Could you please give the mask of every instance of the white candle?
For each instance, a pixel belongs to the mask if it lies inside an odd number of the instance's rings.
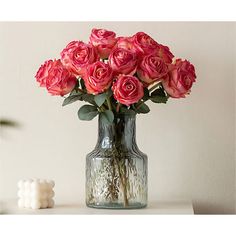
[[[18,189],[17,195],[19,199],[18,202],[18,207],[23,208],[21,207],[36,209],[53,207],[54,206],[54,202],[52,198],[53,198],[55,194],[53,190],[53,188],[55,185],[54,181],[52,180],[39,179],[33,178],[35,179],[29,179],[21,180],[17,183]]]

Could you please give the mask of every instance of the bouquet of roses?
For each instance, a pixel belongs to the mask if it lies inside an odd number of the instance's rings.
[[[120,208],[138,208],[146,206],[147,196],[147,156],[140,151],[135,142],[135,114],[150,112],[149,108],[146,102],[150,100],[155,103],[166,103],[169,98],[183,98],[190,93],[192,85],[196,78],[194,66],[188,60],[175,59],[168,47],[157,42],[144,32],[139,32],[130,37],[117,37],[114,32],[102,29],[92,29],[88,44],[81,41],[72,41],[62,50],[60,59],[46,61],[39,69],[35,77],[41,87],[45,87],[51,95],[64,96],[63,106],[78,101],[84,101],[90,103],[82,106],[78,111],[78,117],[82,120],[91,120],[99,114],[99,134],[98,143],[93,151],[86,156],[86,204],[91,207]]]
[[[62,50],[60,59],[48,60],[40,67],[35,77],[41,87],[45,87],[50,94],[62,96],[69,95],[64,99],[63,106],[78,101],[85,101],[91,105],[84,105],[78,110],[78,115],[81,120],[90,120],[99,114],[104,121],[113,122],[115,115],[121,113],[129,114],[146,113],[150,111],[148,106],[145,102],[149,100],[155,103],[166,103],[169,97],[176,98],[183,98],[189,93],[196,76],[194,67],[189,61],[180,59],[175,59],[168,47],[157,42],[144,32],[139,32],[130,37],[117,37],[114,32],[103,29],[93,29],[90,36],[88,44],[81,41],[72,41]]]

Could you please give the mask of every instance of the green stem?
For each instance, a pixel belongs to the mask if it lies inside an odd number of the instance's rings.
[[[103,104],[100,108],[101,112],[105,111],[106,109],[106,108]]]
[[[111,102],[109,97],[106,98],[106,99],[108,106],[109,110],[112,110],[112,107]]]
[[[122,174],[119,162],[117,159],[116,155],[114,158],[114,160],[116,163],[118,169],[118,173],[120,180],[121,186],[123,190],[123,193],[124,203],[123,203],[125,207],[128,206],[129,202],[128,204],[127,192],[126,183],[127,185],[126,180],[126,169],[124,166],[124,172],[122,177]],[[118,151],[117,152],[118,154]]]
[[[114,160],[112,158],[111,166],[112,164],[112,179],[111,192],[111,196],[113,201],[117,199],[115,187],[116,183],[115,182],[115,172],[116,172]]]
[[[115,155],[113,157],[115,162],[117,166],[118,173],[121,185],[121,187],[123,191],[123,201],[124,207],[127,207],[129,203],[128,201],[127,192],[127,184],[126,173],[125,160],[125,156],[122,156],[120,150],[119,152],[119,148],[115,147]],[[119,142],[120,144],[120,139],[117,132],[118,132],[115,126],[115,124],[113,124],[113,128],[115,132],[115,142]],[[121,161],[124,161],[123,171],[122,173],[122,168]]]
[[[129,202],[128,203],[127,190],[127,182],[126,171],[127,173],[125,160],[124,158],[124,168],[123,179],[124,177],[123,181],[124,195],[124,205],[125,207],[128,206]]]
[[[120,107],[120,105],[122,104],[118,103],[116,107],[116,111],[118,114]]]
[[[76,88],[76,90],[82,93],[84,93],[84,91],[82,89],[78,88]]]

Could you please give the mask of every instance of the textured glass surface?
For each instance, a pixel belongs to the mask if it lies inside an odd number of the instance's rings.
[[[139,150],[136,143],[135,130],[135,116],[121,115],[115,118],[113,124],[108,124],[99,117],[99,124],[98,141],[94,150],[86,156],[86,203],[88,207],[105,208],[141,208],[147,206],[147,156]]]

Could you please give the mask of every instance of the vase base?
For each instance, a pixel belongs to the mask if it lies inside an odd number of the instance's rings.
[[[144,208],[148,205],[147,204],[137,203],[130,203],[129,205],[125,206],[121,203],[104,203],[90,204],[86,203],[87,207],[91,208],[104,209],[115,209],[119,210],[132,209],[139,209]]]

